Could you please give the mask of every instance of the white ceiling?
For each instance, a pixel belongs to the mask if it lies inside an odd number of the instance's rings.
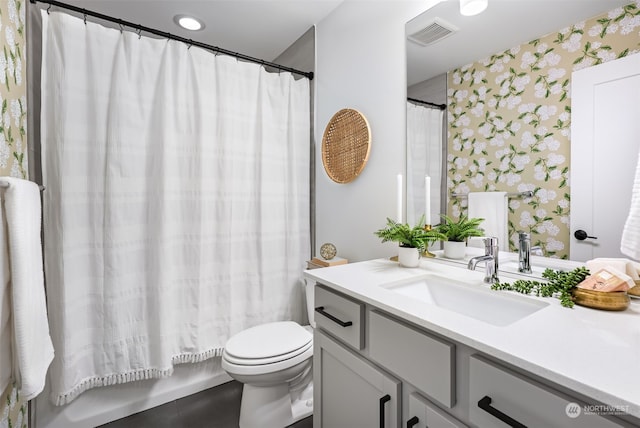
[[[272,61],[309,29],[330,14],[343,0],[201,0],[197,1],[181,0],[60,0],[63,2],[138,24],[268,61]],[[182,29],[173,23],[173,17],[178,14],[189,14],[197,17],[206,23],[203,30],[193,32]],[[39,4],[40,8],[45,8],[46,4]]]
[[[328,15],[345,0],[116,0],[61,0],[67,3],[94,11],[268,61],[272,61],[310,28]],[[558,30],[563,27],[608,11],[632,0],[489,0],[489,7],[482,14],[472,17],[465,17],[459,14],[458,0],[444,0],[407,24],[407,35],[421,28],[434,17],[438,17],[458,27],[460,31],[437,43],[424,48],[407,41],[408,85],[414,84],[463,65]],[[192,14],[204,21],[206,26],[202,31],[192,32],[179,28],[173,21],[175,14]],[[362,8],[367,2],[361,0]]]
[[[407,40],[407,82],[409,86],[469,63],[527,42],[617,7],[631,2],[631,0],[489,0],[489,7],[479,15],[471,17],[462,16],[459,12],[459,4],[457,0],[447,0],[433,7],[408,23],[406,27],[407,34],[411,34],[422,28],[434,18],[438,17],[460,29],[457,33],[426,47],[422,47]]]

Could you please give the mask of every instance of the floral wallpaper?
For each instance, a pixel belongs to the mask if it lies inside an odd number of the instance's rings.
[[[26,79],[25,4],[26,0],[0,0],[0,176],[6,175],[23,178],[27,178],[26,137]]]
[[[26,119],[26,33],[25,24],[26,0],[0,0],[0,176],[9,176],[27,178],[28,172],[26,142]],[[28,423],[27,412],[27,403],[22,401],[14,385],[9,385],[5,391],[0,391],[0,428],[15,428],[26,427]]]
[[[0,427],[5,428],[26,428],[28,424],[27,403],[21,400],[18,394],[18,389],[12,384],[10,384],[3,393],[0,393]]]
[[[535,192],[532,198],[510,198],[508,223],[511,250],[517,249],[517,230],[523,230],[532,233],[532,245],[540,245],[547,256],[568,258],[570,193],[569,186],[571,106],[571,72],[640,52],[640,1],[636,0],[623,7],[552,33],[452,71],[448,73],[448,135],[447,184],[448,192],[464,193],[478,191]],[[465,212],[466,198],[449,198],[448,212],[456,217]]]

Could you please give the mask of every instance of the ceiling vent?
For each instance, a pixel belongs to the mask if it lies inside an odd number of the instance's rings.
[[[436,18],[428,24],[422,29],[414,33],[407,36],[409,40],[422,46],[427,46],[443,39],[458,31],[458,28],[451,24],[439,18]]]

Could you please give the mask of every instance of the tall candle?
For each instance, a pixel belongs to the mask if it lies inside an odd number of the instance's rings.
[[[430,191],[430,178],[429,176],[425,176],[425,224],[427,225],[431,225],[431,219],[430,198],[431,200]]]
[[[402,175],[398,173],[397,178],[397,211],[396,218],[398,223],[402,223],[403,208],[402,207],[403,196]]]

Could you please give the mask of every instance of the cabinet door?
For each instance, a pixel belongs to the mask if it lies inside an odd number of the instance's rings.
[[[406,428],[466,428],[467,426],[450,415],[439,409],[432,403],[420,395],[414,392],[409,397],[408,409],[409,413],[407,417]]]
[[[399,428],[401,414],[400,399],[401,395],[400,382],[372,365],[362,358],[350,351],[321,332],[316,330],[314,334],[314,427],[321,428]]]

